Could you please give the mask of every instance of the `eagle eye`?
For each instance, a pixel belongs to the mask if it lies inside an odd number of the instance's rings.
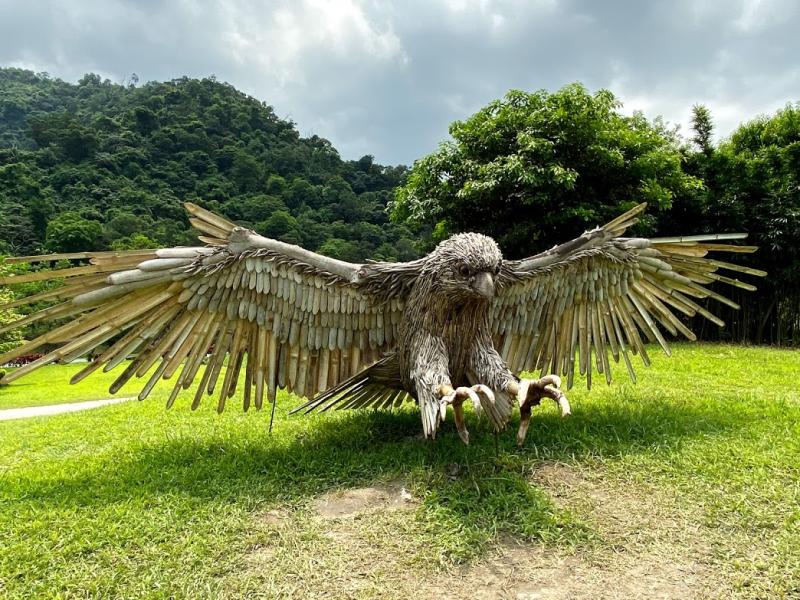
[[[499,275],[501,271],[501,265],[499,264],[495,267],[494,271],[495,275]]]
[[[459,268],[459,272],[461,276],[465,277],[469,277],[471,273],[470,269],[466,264],[462,264]]]

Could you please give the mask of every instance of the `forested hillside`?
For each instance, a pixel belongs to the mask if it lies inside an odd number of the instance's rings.
[[[320,137],[301,138],[294,124],[277,117],[271,107],[211,78],[201,80],[183,79],[139,86],[114,84],[95,75],[86,75],[76,85],[20,69],[0,69],[0,253],[25,254],[53,251],[120,249],[196,243],[181,205],[188,199],[221,213],[263,234],[346,260],[414,258],[419,252],[407,227],[390,223],[384,208],[407,169],[377,165],[369,155],[355,161],[343,161],[331,143]]]
[[[658,119],[622,114],[620,102],[607,89],[591,93],[578,83],[554,92],[512,92],[450,127],[451,138],[411,168],[377,166],[370,156],[345,162],[326,139],[301,137],[293,123],[278,118],[269,106],[211,78],[119,85],[90,74],[73,84],[19,69],[0,69],[0,253],[17,254],[154,247],[197,243],[181,204],[189,199],[266,235],[346,260],[409,260],[430,249],[434,242],[460,230],[482,231],[495,237],[509,258],[523,257],[569,239],[644,200],[651,206],[635,234],[666,235],[745,230],[761,252],[734,257],[737,262],[770,272],[757,291],[724,289],[741,308],[713,307],[728,324],[723,330],[696,323],[701,338],[798,344],[800,332],[800,106],[790,104],[776,114],[747,122],[719,144],[712,142],[713,117],[704,106],[695,106],[692,144]]]

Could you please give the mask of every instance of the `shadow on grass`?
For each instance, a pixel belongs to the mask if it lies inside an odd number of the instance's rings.
[[[251,511],[282,504],[302,508],[311,498],[333,489],[374,485],[384,481],[400,479],[424,500],[420,522],[438,532],[460,530],[464,541],[483,541],[502,531],[518,538],[579,543],[592,533],[572,515],[555,506],[547,491],[530,484],[531,471],[539,461],[586,462],[634,453],[668,453],[690,438],[738,429],[746,424],[732,413],[713,406],[703,407],[670,403],[618,401],[592,405],[563,421],[551,410],[539,414],[532,423],[525,447],[515,447],[516,421],[498,437],[499,453],[495,452],[495,440],[485,421],[469,420],[473,443],[466,448],[456,436],[449,420],[435,442],[421,439],[418,413],[410,410],[395,412],[359,412],[332,419],[317,418],[299,431],[279,432],[273,436],[250,428],[245,435],[212,431],[200,437],[183,434],[155,445],[131,443],[124,454],[101,460],[98,467],[68,477],[18,481],[20,497],[30,503],[79,509],[132,501],[154,506],[177,495],[196,505],[236,503]]]

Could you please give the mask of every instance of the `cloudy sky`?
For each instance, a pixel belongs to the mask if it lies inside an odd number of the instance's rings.
[[[409,163],[434,149],[447,135],[448,123],[467,116],[512,88],[555,90],[568,82],[581,81],[592,90],[609,87],[624,103],[624,111],[641,110],[650,118],[660,115],[686,132],[691,106],[699,102],[711,107],[719,135],[726,135],[740,122],[800,99],[800,3],[796,0],[667,0],[663,1],[523,0],[399,0],[390,2],[349,0],[173,0],[162,2],[151,0],[0,0],[0,66],[22,66],[73,82],[92,71],[119,83],[135,72],[142,81],[213,75],[272,105],[280,116],[292,119],[303,135],[317,134],[329,138],[347,160],[371,153],[383,164]]]

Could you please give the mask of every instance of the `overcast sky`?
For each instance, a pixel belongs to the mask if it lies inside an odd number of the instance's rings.
[[[687,132],[691,105],[704,102],[711,110],[720,136],[730,133],[738,123],[800,99],[800,0],[699,0],[645,1],[539,0],[399,0],[391,2],[347,0],[221,1],[89,0],[0,0],[0,65],[30,68],[73,82],[92,71],[119,83],[135,72],[142,81],[213,75],[272,105],[279,116],[293,119],[302,135],[318,134],[331,140],[346,160],[372,153],[383,164],[410,163],[436,148],[453,120],[464,118],[510,89],[553,90],[578,80],[593,90],[609,87],[624,103],[624,111],[641,110],[650,118],[661,115]]]

